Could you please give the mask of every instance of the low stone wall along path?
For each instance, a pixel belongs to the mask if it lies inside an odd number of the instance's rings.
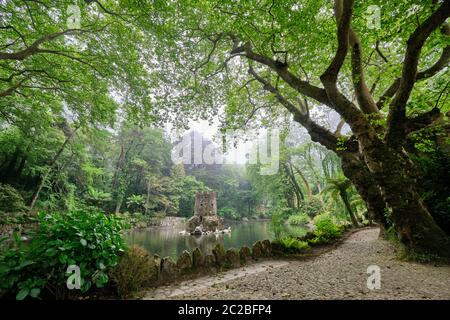
[[[352,234],[338,247],[317,257],[306,260],[269,260],[260,262],[247,266],[227,271],[214,276],[209,276],[157,288],[146,292],[143,299],[446,299],[450,299],[450,266],[438,266],[430,264],[426,265],[401,261],[396,258],[397,253],[393,245],[384,240],[378,239],[378,229],[365,229]],[[378,265],[381,270],[381,288],[372,290],[367,289],[367,268],[371,265]]]

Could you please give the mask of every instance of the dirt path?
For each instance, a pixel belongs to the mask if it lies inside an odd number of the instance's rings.
[[[211,276],[188,281],[175,285],[162,287],[146,293],[144,299],[450,299],[450,267],[416,264],[397,260],[395,249],[389,242],[378,239],[378,229],[365,229],[353,234],[341,245],[335,249],[323,254],[316,258],[304,261],[265,261],[243,268],[231,270],[216,276]],[[367,268],[372,265],[379,266],[381,271],[381,288],[372,290],[367,289]]]

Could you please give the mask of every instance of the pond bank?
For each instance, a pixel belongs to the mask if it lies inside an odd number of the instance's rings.
[[[272,240],[269,223],[268,221],[250,221],[248,222],[233,224],[225,224],[226,227],[231,226],[231,233],[195,236],[187,235],[180,235],[179,232],[184,230],[184,226],[180,225],[173,227],[151,227],[144,229],[128,231],[125,235],[126,240],[129,245],[140,245],[152,254],[157,254],[162,257],[169,256],[176,260],[185,249],[191,252],[198,247],[204,255],[211,253],[213,248],[218,244],[222,244],[226,250],[232,248],[238,249],[243,246],[252,246],[256,241],[267,239]]]
[[[306,260],[276,260],[259,262],[248,267],[230,270],[214,276],[210,276],[149,290],[143,295],[143,299],[232,299],[236,300],[245,299],[450,299],[450,266],[427,265],[403,261],[399,261],[396,257],[397,251],[396,247],[387,241],[378,238],[379,229],[375,228],[368,228],[351,233],[342,243],[319,255]],[[378,265],[381,270],[381,288],[377,290],[368,290],[367,285],[367,267],[371,265]]]

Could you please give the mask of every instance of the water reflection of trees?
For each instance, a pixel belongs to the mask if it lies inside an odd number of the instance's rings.
[[[248,222],[250,223],[234,224],[231,226],[232,230],[231,234],[225,234],[194,236],[185,236],[178,234],[181,229],[175,228],[151,228],[143,230],[136,230],[131,232],[126,235],[126,241],[130,244],[136,244],[142,246],[152,254],[157,254],[161,256],[172,256],[175,260],[185,250],[192,252],[197,246],[205,254],[210,254],[217,243],[224,245],[225,249],[232,248],[238,249],[244,245],[251,246],[256,240],[271,239],[273,237],[269,229],[269,223],[265,222]]]

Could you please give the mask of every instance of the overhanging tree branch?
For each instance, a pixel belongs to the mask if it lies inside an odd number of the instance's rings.
[[[353,4],[353,0],[335,0],[335,13],[338,26],[337,30],[338,46],[334,58],[324,73],[320,77],[328,97],[332,104],[332,108],[338,112],[349,125],[355,134],[367,133],[369,126],[362,112],[337,89],[337,81],[338,75],[346,57],[349,47],[349,35]]]
[[[443,50],[438,60],[429,68],[424,70],[417,73],[415,81],[425,80],[432,77],[445,68],[449,64],[450,60],[450,44],[443,49]],[[396,78],[394,81],[383,94],[382,94],[377,103],[378,108],[381,109],[386,105],[386,101],[393,97],[396,93],[399,87],[400,83],[400,78]],[[442,33],[450,38],[450,26],[445,23],[441,30]]]
[[[298,122],[307,130],[310,135],[312,140],[320,143],[326,147],[331,150],[336,150],[337,144],[337,138],[329,131],[316,123],[310,119],[308,115],[303,113],[299,108],[292,103],[285,97],[281,94],[279,90],[274,87],[271,83],[262,77],[261,77],[251,66],[248,71],[256,80],[262,84],[264,89],[269,92],[275,95],[276,99],[294,116],[294,120]]]
[[[357,101],[360,108],[363,112],[367,114],[374,113],[378,113],[379,111],[368,88],[365,80],[364,71],[362,65],[362,51],[361,44],[359,38],[352,28],[350,28],[349,33],[349,38],[350,44],[352,48],[351,52],[352,80],[354,88]]]
[[[234,43],[234,47],[230,54],[243,53],[248,59],[262,64],[267,66],[278,74],[287,84],[300,93],[319,102],[328,106],[332,106],[331,102],[330,102],[324,89],[315,86],[306,81],[303,81],[288,70],[288,65],[282,62],[254,52],[249,42],[246,43],[240,46],[237,45],[237,39],[231,34]]]
[[[407,47],[403,64],[402,73],[400,80],[398,89],[390,105],[388,119],[388,128],[386,136],[386,141],[392,146],[399,146],[404,140],[406,136],[406,105],[417,78],[417,69],[421,50],[425,42],[434,30],[444,23],[446,19],[450,16],[450,5],[449,1],[444,1],[444,3],[419,26],[410,37],[407,42]]]
[[[7,52],[0,52],[0,60],[16,60],[21,61],[30,56],[34,54],[39,53],[40,49],[39,46],[44,43],[49,42],[61,36],[66,35],[72,34],[78,32],[84,32],[80,29],[69,29],[64,31],[50,34],[41,37],[35,41],[29,46],[25,49],[15,52],[11,53]]]

